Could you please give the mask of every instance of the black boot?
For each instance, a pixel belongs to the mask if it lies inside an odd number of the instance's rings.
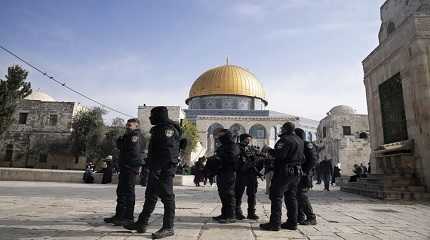
[[[251,220],[258,220],[259,218],[259,216],[255,214],[255,212],[251,213],[248,213],[247,218]]]
[[[308,219],[302,222],[301,225],[316,225],[317,223],[316,218],[311,218],[313,219]]]
[[[215,221],[219,221],[217,220],[222,219],[226,218],[222,215],[220,215],[218,216],[213,217],[211,218]]]
[[[297,225],[290,224],[289,222],[284,222],[286,223],[282,223],[281,226],[282,229],[293,230],[297,230]]]
[[[124,219],[115,219],[111,222],[116,226],[123,226],[131,224],[133,224],[134,220],[132,219],[128,219],[122,218]]]
[[[275,226],[269,222],[270,223],[260,224],[260,229],[268,231],[279,231],[280,229],[280,227],[279,226]]]
[[[107,223],[113,223],[114,221],[118,221],[119,219],[120,218],[116,215],[113,216],[108,218],[104,218],[104,222]]]
[[[139,233],[145,233],[146,231],[147,224],[146,224],[142,222],[137,221],[137,222],[125,225],[123,225],[124,228],[130,230],[135,230]]]
[[[223,224],[235,223],[236,221],[236,219],[234,218],[221,218],[217,220],[218,223]]]
[[[152,234],[152,238],[155,239],[159,239],[171,236],[175,235],[174,234],[174,232],[173,228],[162,228],[156,232]]]
[[[236,219],[238,220],[242,220],[246,218],[243,214],[241,210],[239,209],[237,209],[236,212]]]

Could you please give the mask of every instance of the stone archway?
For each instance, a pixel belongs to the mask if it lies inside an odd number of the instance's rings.
[[[239,140],[239,136],[242,134],[246,133],[246,129],[240,124],[236,123],[232,125],[229,129],[232,133],[233,136],[238,143]]]
[[[263,125],[259,124],[255,124],[250,128],[249,133],[252,137],[255,145],[262,147],[266,144],[267,131],[266,129]]]

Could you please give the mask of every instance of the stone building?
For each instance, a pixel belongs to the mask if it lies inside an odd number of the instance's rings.
[[[14,117],[15,121],[5,133],[0,140],[0,167],[7,167],[49,168],[56,169],[83,169],[85,165],[85,160],[81,159],[75,159],[70,153],[70,142],[72,118],[83,107],[77,103],[71,102],[63,102],[57,101],[45,93],[38,91],[33,91],[33,93],[27,97],[18,105]]]
[[[356,114],[352,107],[340,105],[333,108],[328,112],[326,117],[320,121],[317,134],[318,138],[317,144],[321,149],[319,155],[320,159],[331,159],[334,166],[340,162],[343,175],[352,175],[353,165],[361,163],[366,166],[367,166],[370,159],[370,144],[368,138],[369,131],[368,116],[361,114]]]
[[[199,134],[201,149],[196,150],[196,157],[204,155],[208,156],[212,155],[216,146],[215,136],[220,129],[226,128],[231,130],[236,137],[243,133],[248,133],[254,137],[253,144],[260,147],[266,145],[273,146],[277,139],[280,132],[280,127],[287,121],[294,121],[298,127],[303,128],[307,133],[308,139],[312,140],[316,140],[316,129],[318,122],[310,119],[272,111],[267,109],[268,101],[263,86],[251,72],[241,67],[229,64],[213,68],[201,74],[193,84],[189,92],[189,97],[185,101],[188,106],[188,109],[175,108],[173,117],[179,119],[183,117],[196,124]],[[142,126],[145,129],[151,128],[147,120],[151,106],[143,106],[139,108],[139,117],[143,123]],[[192,157],[191,162],[197,159]]]
[[[367,181],[344,189],[382,198],[403,199],[413,199],[430,198],[429,194],[424,192],[429,190],[430,182],[430,1],[426,0],[387,0],[381,8],[381,18],[382,22],[379,34],[379,46],[374,50],[363,60],[364,76],[364,81],[366,89],[369,119],[371,150],[372,148],[371,161],[372,171],[377,174]]]

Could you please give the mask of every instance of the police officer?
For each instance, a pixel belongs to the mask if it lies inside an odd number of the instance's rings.
[[[227,129],[222,129],[219,134],[219,141],[221,145],[216,149],[216,159],[218,159],[220,166],[219,170],[217,172],[217,185],[220,198],[222,205],[221,211],[221,215],[213,218],[215,220],[220,223],[231,223],[235,222],[235,177],[236,179],[235,168],[239,157],[240,151],[238,145],[234,143],[232,133]]]
[[[303,158],[304,145],[303,140],[294,134],[295,125],[291,122],[287,122],[282,126],[280,138],[271,152],[275,158],[274,169],[274,174],[270,191],[271,211],[270,222],[259,225],[262,230],[279,231],[281,227],[282,205],[282,200],[284,196],[286,199],[286,203],[288,220],[282,227],[286,229],[293,230],[297,230],[297,201],[296,197],[297,187],[301,173],[301,162]]]
[[[313,143],[305,140],[306,136],[305,131],[300,128],[295,128],[295,134],[301,138],[304,142],[304,154],[305,158],[301,165],[303,174],[300,179],[297,190],[298,212],[298,223],[302,225],[316,225],[316,216],[313,212],[311,204],[307,195],[307,193],[312,186],[312,177],[311,172],[314,167],[318,161],[318,154],[315,147]]]
[[[117,189],[117,201],[116,212],[114,216],[103,220],[107,223],[112,223],[116,225],[125,225],[133,222],[135,217],[133,217],[135,202],[135,186],[136,176],[138,173],[144,148],[144,142],[139,126],[139,120],[134,118],[128,120],[126,126],[126,133],[117,140],[117,146],[120,152],[119,157],[119,161],[118,163],[120,171]]]
[[[246,188],[247,199],[248,201],[248,207],[247,218],[249,219],[256,220],[260,218],[255,214],[256,198],[256,194],[258,186],[257,178],[259,175],[259,173],[263,167],[263,161],[258,161],[256,158],[256,153],[253,153],[254,149],[251,149],[249,145],[252,139],[251,135],[247,134],[241,134],[239,137],[240,141],[239,145],[240,151],[240,155],[238,164],[237,169],[236,184],[235,188],[236,208],[236,217],[239,221],[245,218],[242,212],[241,206],[243,194]]]
[[[150,119],[152,125],[154,125],[150,131],[151,135],[150,141],[148,147],[148,160],[147,164],[149,171],[149,176],[145,196],[145,201],[137,222],[124,226],[126,229],[135,230],[140,233],[146,232],[148,221],[155,207],[159,196],[164,206],[164,210],[163,225],[161,229],[152,234],[153,239],[158,239],[174,235],[175,200],[175,196],[173,192],[173,180],[178,162],[179,153],[180,149],[179,145],[181,136],[180,126],[168,118],[168,111],[166,107],[160,106],[152,109]]]

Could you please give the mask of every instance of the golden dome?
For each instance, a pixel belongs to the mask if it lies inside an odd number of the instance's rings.
[[[265,92],[261,84],[252,73],[241,67],[233,65],[224,65],[209,70],[200,75],[197,80],[193,84],[189,93],[189,98],[185,101],[188,102],[192,98],[202,96],[224,95],[245,96],[259,98],[267,105],[267,102],[265,98]]]

